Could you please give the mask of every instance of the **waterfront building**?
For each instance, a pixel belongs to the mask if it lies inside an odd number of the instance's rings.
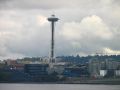
[[[49,65],[47,64],[25,64],[24,68],[24,72],[29,74],[30,75],[34,77],[41,77],[47,75],[48,75],[48,69]]]
[[[100,63],[100,61],[96,59],[92,60],[89,60],[89,66],[88,64],[90,76],[95,78],[99,77],[101,68]]]
[[[89,60],[88,67],[89,65],[89,72],[92,77],[96,77],[96,78],[100,76],[101,78],[101,76],[104,77],[104,76],[111,77],[115,76],[116,71],[114,71],[118,69],[119,71],[118,67],[119,69],[120,63],[120,62],[111,60],[106,59],[108,60],[104,60],[92,59],[93,60]],[[118,72],[117,73],[118,75]]]
[[[115,70],[120,66],[120,62],[116,61],[108,60],[107,59],[106,64],[107,69],[114,69]]]
[[[120,77],[120,70],[115,70],[115,76]]]
[[[54,72],[57,72],[59,75],[62,74],[66,66],[66,64],[62,62],[60,62],[58,63],[51,64],[54,66],[50,69]]]
[[[89,74],[86,68],[80,67],[66,67],[63,73],[64,76],[67,77],[88,77],[89,75]]]
[[[100,70],[100,76],[103,77],[107,74],[107,70]]]

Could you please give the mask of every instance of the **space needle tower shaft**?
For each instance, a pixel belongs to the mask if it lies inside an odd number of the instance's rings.
[[[52,22],[51,23],[51,28],[52,32],[51,35],[52,33],[51,38],[51,51],[50,58],[50,62],[53,63],[55,62],[54,57],[54,27],[55,21],[56,23],[59,19],[54,16],[56,15],[52,15],[49,19],[48,17],[48,21]]]

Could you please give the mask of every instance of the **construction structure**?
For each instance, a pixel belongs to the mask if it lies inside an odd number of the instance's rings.
[[[52,16],[48,18],[48,21],[52,22],[51,23],[51,28],[52,32],[51,35],[52,33],[51,38],[51,48],[50,59],[50,63],[54,63],[55,62],[54,53],[54,27],[55,21],[56,23],[59,19],[54,16],[56,15],[50,15]]]

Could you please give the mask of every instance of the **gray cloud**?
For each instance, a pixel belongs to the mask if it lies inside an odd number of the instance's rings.
[[[73,6],[73,7],[77,4],[76,1],[78,0],[73,1],[73,0],[68,2],[66,1],[62,1],[64,0],[59,1],[59,2],[55,0],[4,0],[6,1],[3,0],[1,1],[0,1],[1,3],[1,7],[8,9],[10,8],[25,9],[50,9],[64,7]]]
[[[98,8],[102,8],[106,5],[113,3],[115,3],[118,1],[114,0],[104,0],[106,1],[102,0],[69,0],[71,1],[63,0],[58,1],[54,0],[2,0],[0,1],[1,3],[0,7],[1,6],[2,8],[11,9],[9,8],[15,9],[13,8],[22,9],[51,9],[66,8],[85,8],[83,9],[90,8],[94,9]]]
[[[14,57],[35,56],[47,56],[49,55],[50,47],[50,39],[51,35],[50,28],[50,23],[47,22],[46,18],[50,16],[54,12],[58,18],[59,16],[60,20],[56,25],[55,38],[55,48],[56,56],[59,55],[73,55],[78,54],[83,55],[90,54],[98,52],[117,52],[117,54],[120,50],[119,44],[120,38],[120,33],[119,29],[120,29],[119,25],[120,21],[120,11],[119,0],[70,0],[69,2],[64,0],[57,1],[55,0],[0,0],[0,54],[0,58]]]

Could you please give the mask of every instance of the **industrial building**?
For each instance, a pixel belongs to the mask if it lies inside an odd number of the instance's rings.
[[[86,67],[66,67],[63,73],[64,76],[67,77],[88,77],[89,75],[88,71]]]
[[[26,64],[24,67],[24,72],[29,74],[30,75],[34,77],[40,77],[48,75],[48,69],[49,65],[47,64]]]
[[[96,60],[89,60],[89,72],[91,77],[98,77],[100,74],[101,67],[100,66],[100,61],[99,61],[95,59]]]
[[[119,69],[120,65],[120,62],[109,60],[103,60],[91,59],[93,60],[89,60],[89,72],[91,77],[96,77],[94,78],[103,77],[111,77],[120,76],[120,74],[118,73],[120,73]]]

